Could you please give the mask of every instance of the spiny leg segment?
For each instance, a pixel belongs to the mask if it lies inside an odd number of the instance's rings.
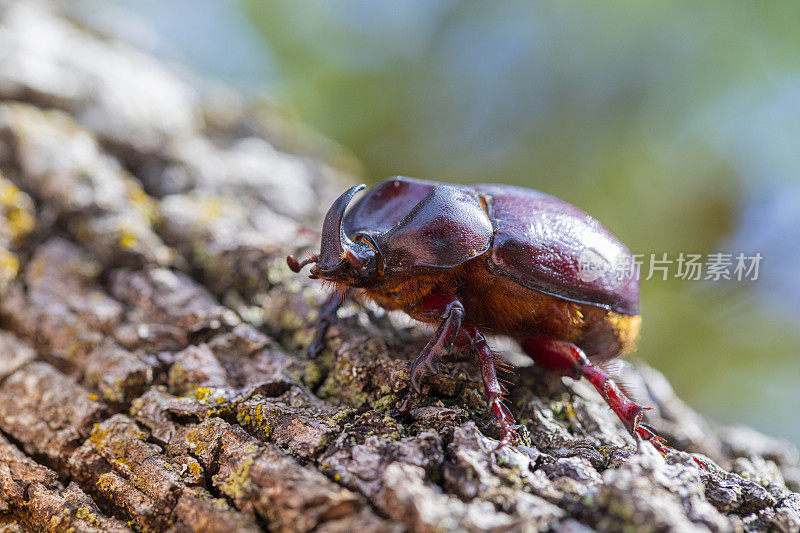
[[[498,449],[510,443],[515,431],[515,420],[512,414],[504,402],[505,390],[498,380],[497,375],[498,357],[493,353],[481,332],[472,323],[466,323],[463,328],[469,340],[470,346],[476,351],[479,361],[487,402],[494,413],[503,431],[503,436],[499,444]]]
[[[581,349],[570,342],[544,337],[530,337],[521,343],[523,350],[539,365],[549,370],[575,379],[586,378],[601,395],[629,432],[634,438],[650,442],[664,457],[672,450],[654,430],[641,422],[642,415],[648,408],[634,402],[623,392],[615,381],[601,368],[593,364]]]

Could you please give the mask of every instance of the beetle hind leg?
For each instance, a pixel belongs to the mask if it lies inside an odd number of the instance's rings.
[[[585,377],[601,395],[634,439],[649,442],[665,457],[672,449],[652,428],[641,422],[642,415],[648,408],[633,401],[603,369],[593,364],[581,349],[569,342],[543,337],[530,337],[521,343],[523,349],[535,362],[548,370],[577,379]]]

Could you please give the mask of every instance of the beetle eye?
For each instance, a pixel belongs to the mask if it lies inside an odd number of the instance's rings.
[[[351,250],[347,250],[345,253],[345,260],[351,265],[356,268],[361,268],[364,264],[361,258],[357,255]]]

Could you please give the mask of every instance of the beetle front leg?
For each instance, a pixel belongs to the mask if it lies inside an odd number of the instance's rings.
[[[310,358],[314,358],[325,348],[325,338],[329,328],[337,322],[337,311],[347,298],[349,290],[341,291],[337,290],[332,293],[320,310],[316,325],[316,330],[314,338],[308,348],[307,353]]]
[[[421,381],[426,369],[434,373],[438,372],[438,364],[436,360],[443,355],[449,352],[460,330],[464,313],[463,305],[456,299],[452,299],[447,304],[442,315],[443,320],[434,335],[413,363],[410,374],[411,385],[405,398],[393,413],[394,417],[404,417],[410,412],[414,396],[421,392]]]

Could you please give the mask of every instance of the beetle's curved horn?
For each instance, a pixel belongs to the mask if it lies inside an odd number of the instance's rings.
[[[319,259],[319,264],[321,268],[332,268],[340,263],[346,251],[353,248],[353,243],[345,233],[342,227],[342,222],[345,211],[355,194],[359,191],[366,187],[363,183],[352,187],[343,193],[333,204],[326,215],[323,225],[321,251]]]

